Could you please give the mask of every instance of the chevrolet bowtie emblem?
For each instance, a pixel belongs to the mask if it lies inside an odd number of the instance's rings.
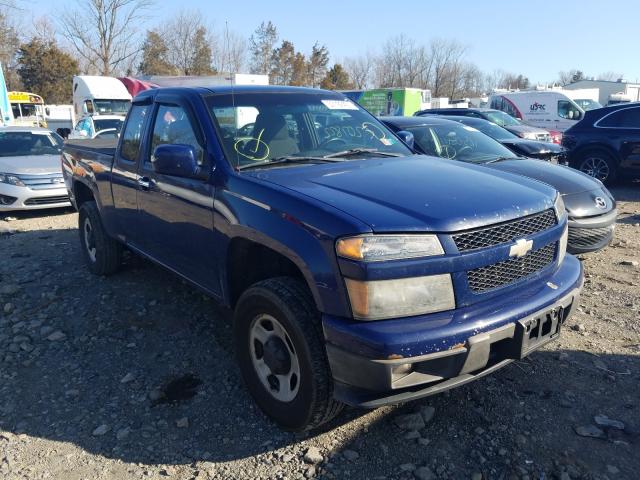
[[[524,256],[532,250],[533,244],[533,240],[519,239],[510,247],[509,256],[519,258]]]

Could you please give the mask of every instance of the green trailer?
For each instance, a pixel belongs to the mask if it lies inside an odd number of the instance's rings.
[[[374,115],[379,116],[391,115],[392,116],[412,116],[415,112],[429,107],[431,102],[431,95],[430,90],[426,90],[415,88],[377,88],[379,89],[343,91],[342,93],[365,108]]]

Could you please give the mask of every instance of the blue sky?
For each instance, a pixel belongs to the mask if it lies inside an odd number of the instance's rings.
[[[467,58],[486,72],[498,69],[526,75],[533,81],[545,82],[556,79],[559,71],[578,67],[590,75],[611,71],[624,74],[629,81],[640,79],[637,32],[640,19],[640,3],[636,0],[610,0],[606,2],[591,0],[565,0],[554,2],[529,2],[514,0],[462,0],[403,2],[348,0],[295,1],[243,0],[235,2],[213,0],[182,0],[178,2],[158,1],[149,25],[157,24],[180,8],[201,10],[219,31],[227,21],[230,29],[248,37],[262,20],[271,20],[277,27],[281,38],[291,40],[299,50],[308,51],[315,41],[326,44],[334,61],[369,50],[376,51],[385,38],[403,33],[425,44],[433,37],[455,39],[468,46]],[[23,0],[22,4],[33,16],[48,15],[52,17],[66,6],[73,4],[75,0]]]

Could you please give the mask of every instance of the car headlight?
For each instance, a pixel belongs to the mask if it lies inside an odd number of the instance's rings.
[[[25,186],[25,185],[17,176],[10,174],[4,173],[0,173],[0,183],[3,183],[16,186]]]
[[[537,134],[533,132],[522,132],[521,138],[535,140],[537,140]]]
[[[558,192],[554,205],[554,209],[559,223],[565,222],[564,230],[559,242],[559,246],[558,263],[561,264],[565,257],[566,253],[568,238],[568,229],[567,214],[566,209],[562,197]]]
[[[365,235],[340,239],[336,244],[337,255],[344,258],[369,262],[404,259],[445,254],[437,235],[418,235]]]
[[[345,280],[354,318],[361,320],[377,320],[417,315],[455,309],[455,301],[451,277],[448,273],[428,276],[399,279],[372,281],[361,281],[350,279]]]

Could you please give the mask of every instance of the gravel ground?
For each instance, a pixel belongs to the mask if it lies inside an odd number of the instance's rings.
[[[123,272],[109,278],[93,278],[82,264],[76,227],[77,215],[71,211],[10,214],[0,222],[0,479],[123,479],[134,478],[219,479],[373,478],[386,479],[636,479],[640,477],[640,257],[640,184],[613,189],[620,211],[615,242],[607,250],[583,258],[587,279],[579,307],[559,341],[487,378],[452,391],[409,404],[368,411],[349,409],[323,431],[304,436],[280,432],[256,409],[241,384],[233,358],[229,313],[167,272],[136,257],[129,257]]]

